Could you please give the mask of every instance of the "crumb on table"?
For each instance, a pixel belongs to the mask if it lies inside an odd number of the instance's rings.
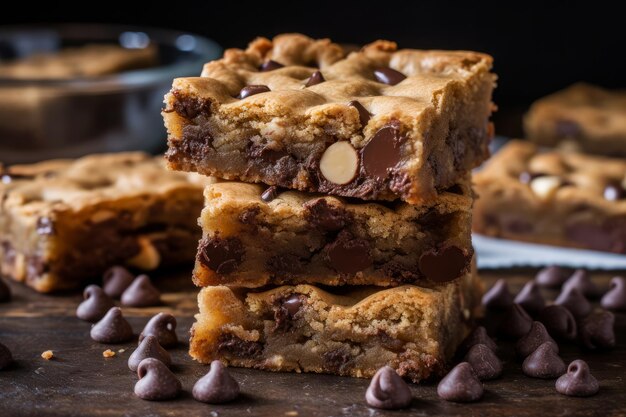
[[[108,350],[103,351],[102,355],[104,356],[102,357],[109,358],[113,357],[117,354],[115,352],[110,349],[106,349]]]
[[[54,354],[52,350],[46,350],[48,351],[44,351],[41,355],[42,358],[46,360],[51,360],[54,356]]]

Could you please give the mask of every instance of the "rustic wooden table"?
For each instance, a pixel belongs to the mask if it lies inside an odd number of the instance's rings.
[[[483,401],[473,404],[456,404],[438,400],[435,384],[413,385],[414,401],[410,410],[390,412],[371,409],[363,402],[368,380],[309,374],[283,374],[241,369],[231,370],[242,386],[243,397],[228,405],[213,406],[194,401],[190,394],[194,382],[207,371],[207,367],[194,362],[186,354],[187,342],[172,351],[176,373],[182,381],[184,392],[178,400],[164,402],[149,402],[138,399],[132,392],[137,377],[127,368],[127,360],[136,343],[111,346],[95,343],[89,337],[90,325],[75,318],[74,311],[81,298],[79,294],[48,296],[38,294],[19,285],[11,284],[15,296],[12,302],[0,305],[0,341],[12,350],[16,362],[8,369],[0,371],[0,417],[37,416],[169,416],[377,416],[394,415],[500,416],[626,416],[626,314],[617,315],[616,329],[618,345],[610,352],[583,352],[576,346],[562,345],[562,356],[566,362],[584,357],[601,384],[600,394],[590,398],[567,398],[555,392],[553,380],[530,379],[524,376],[510,349],[503,349],[501,355],[505,363],[505,372],[501,379],[485,383],[486,391]],[[159,311],[170,311],[178,318],[180,339],[185,341],[196,310],[195,291],[186,275],[175,276],[169,275],[158,280],[166,306],[159,308],[123,310],[137,333],[151,316]],[[490,284],[500,277],[508,278],[516,290],[533,275],[533,271],[484,272],[480,275]],[[103,358],[102,353],[106,348],[125,349],[112,358]],[[46,362],[40,355],[45,350],[54,350],[54,359]],[[612,274],[594,274],[594,278],[605,285]]]

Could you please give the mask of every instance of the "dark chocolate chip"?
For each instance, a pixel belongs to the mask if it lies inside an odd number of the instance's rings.
[[[275,255],[269,258],[266,263],[266,268],[268,272],[274,276],[293,277],[301,273],[304,269],[307,261],[294,254],[284,253]]]
[[[258,94],[267,92],[271,91],[269,87],[265,85],[249,85],[247,86],[242,88],[238,96],[239,99],[244,99],[251,96]]]
[[[524,286],[520,292],[516,295],[514,302],[520,305],[531,315],[535,315],[545,307],[545,301],[540,291],[538,284],[534,281],[528,281]]]
[[[175,317],[171,314],[161,312],[151,318],[140,334],[139,339],[140,343],[144,337],[151,336],[156,337],[160,345],[166,348],[175,347],[178,343],[178,339],[176,333],[177,322]]]
[[[134,392],[139,398],[152,401],[173,399],[178,396],[182,388],[181,382],[170,370],[164,363],[157,359],[153,358],[146,358],[140,362],[137,369],[137,373],[139,380],[135,385]]]
[[[579,333],[580,339],[584,347],[588,349],[609,349],[614,347],[616,343],[614,327],[615,317],[611,312],[605,311],[600,311],[591,314],[584,319],[582,321],[579,326]]]
[[[374,70],[374,76],[378,82],[390,85],[395,85],[406,79],[405,75],[398,71],[388,67],[382,67]]]
[[[0,276],[0,303],[8,302],[10,301],[12,297],[12,293],[10,288],[4,281]]]
[[[424,253],[420,256],[419,263],[419,268],[422,274],[428,279],[434,282],[441,283],[451,281],[460,277],[464,272],[468,270],[471,260],[471,256],[457,246],[446,246],[437,250],[431,250]]]
[[[406,382],[400,377],[394,369],[388,366],[384,366],[378,370],[372,379],[365,395],[366,402],[369,406],[381,409],[398,409],[407,408],[410,404],[412,400],[412,394],[410,389]]]
[[[602,297],[601,302],[602,307],[610,310],[621,311],[626,311],[626,279],[622,277],[616,277],[612,278],[609,291]]]
[[[463,354],[467,353],[471,347],[477,344],[481,344],[486,346],[495,352],[497,351],[497,346],[496,344],[487,333],[486,329],[482,326],[477,326],[466,338],[461,344],[459,348],[459,353]]]
[[[594,298],[598,298],[602,295],[602,291],[591,279],[589,275],[586,271],[582,269],[577,269],[571,276],[563,285],[563,290],[570,287],[577,288],[585,297]]]
[[[349,220],[349,215],[341,205],[329,204],[325,198],[318,198],[316,199],[307,201],[302,205],[305,210],[305,217],[312,227],[324,231],[337,231],[343,229],[347,224]]]
[[[157,359],[167,366],[171,366],[171,356],[159,343],[156,337],[149,335],[143,339],[139,345],[130,356],[128,360],[128,366],[130,370],[137,371],[139,365],[141,361],[147,358],[153,358]]]
[[[304,302],[305,296],[300,294],[293,294],[285,298],[279,299],[275,304],[274,318],[276,324],[275,329],[287,330],[291,328],[293,319],[300,310]]]
[[[322,83],[326,81],[321,72],[319,71],[315,71],[310,77],[307,82],[305,86],[305,87],[309,87]]]
[[[6,346],[1,343],[0,344],[0,370],[7,368],[13,361],[12,353],[11,352]]]
[[[561,138],[573,138],[579,136],[581,132],[580,126],[576,122],[569,120],[560,120],[556,122],[555,131],[556,135]]]
[[[326,258],[328,263],[335,271],[345,274],[353,274],[366,269],[372,266],[372,261],[370,244],[366,240],[355,237],[345,230],[342,230],[334,241],[326,246]]]
[[[227,352],[240,358],[254,358],[259,356],[263,351],[263,343],[252,341],[246,341],[231,334],[223,333],[218,337],[218,352]]]
[[[513,297],[509,291],[507,281],[504,279],[500,279],[482,296],[482,303],[485,308],[492,310],[505,310],[510,308],[513,304]]]
[[[617,183],[611,183],[606,185],[605,189],[603,194],[605,199],[609,201],[618,201],[616,200],[626,199],[626,189],[621,183],[615,182]]]
[[[366,126],[369,121],[371,117],[371,115],[359,101],[353,100],[348,103],[349,106],[353,107],[358,111],[360,123],[362,128]]]
[[[461,402],[471,402],[479,400],[483,395],[483,386],[470,364],[466,362],[462,362],[453,368],[439,383],[437,389],[438,396],[446,401]]]
[[[390,124],[378,130],[362,150],[362,159],[363,167],[367,175],[383,180],[388,176],[390,172],[401,160],[401,146],[405,139],[400,136],[400,131],[397,124]]]
[[[93,325],[90,332],[91,338],[95,341],[102,343],[109,343],[111,344],[129,342],[133,337],[133,332],[131,327],[127,320],[123,317],[121,309],[118,307],[112,307],[100,321]]]
[[[302,297],[297,294],[293,294],[287,298],[282,302],[282,306],[286,309],[290,317],[293,318],[300,309],[303,303]]]
[[[515,348],[517,354],[519,358],[525,358],[535,351],[538,347],[544,343],[553,343],[553,348],[558,354],[559,350],[558,345],[550,335],[545,327],[541,322],[536,321],[532,323],[531,328],[527,334],[517,341]]]
[[[83,295],[84,301],[80,303],[76,311],[76,315],[79,319],[91,322],[96,322],[103,318],[106,313],[115,305],[113,301],[98,285],[90,285],[84,289]]]
[[[599,390],[599,385],[597,379],[591,375],[587,362],[581,360],[575,360],[569,364],[566,374],[562,375],[556,382],[555,387],[558,393],[569,396],[584,397],[595,395]]]
[[[240,388],[238,383],[230,374],[220,360],[215,360],[211,362],[209,372],[195,383],[192,392],[194,399],[201,402],[212,404],[219,404],[232,401],[237,398],[240,392]]]
[[[560,288],[568,279],[564,271],[561,267],[557,266],[549,266],[544,268],[537,273],[535,280],[539,286],[550,288]]]
[[[119,298],[126,289],[131,285],[134,280],[135,276],[122,266],[113,266],[103,273],[103,291],[112,298]]]
[[[350,361],[352,357],[351,352],[345,348],[338,348],[323,353],[322,357],[324,361],[324,368],[332,373],[340,373],[347,366]]]
[[[566,340],[570,341],[575,339],[577,335],[577,327],[575,319],[571,312],[563,306],[555,305],[550,305],[539,312],[537,319],[543,324],[550,335],[557,340]]]
[[[244,258],[245,252],[244,246],[238,238],[234,237],[229,237],[223,239],[216,235],[216,236],[206,238],[201,241],[198,254],[198,259],[201,264],[219,274],[228,274],[235,271]]]
[[[527,356],[522,365],[522,370],[524,374],[530,377],[548,379],[556,378],[564,374],[566,370],[566,365],[554,349],[554,344],[550,342],[547,342],[540,345],[534,352]]]
[[[284,65],[270,59],[266,61],[261,65],[259,70],[263,72],[265,72],[274,70],[285,67],[284,66]]]
[[[46,236],[55,234],[55,229],[53,221],[47,217],[41,217],[37,219],[36,230],[38,235]]]
[[[172,93],[176,98],[172,106],[174,111],[179,115],[187,119],[193,119],[199,115],[202,114],[207,116],[211,114],[211,101],[203,98],[186,96],[181,92],[175,89]]]
[[[138,276],[128,288],[124,292],[121,297],[121,301],[122,305],[134,307],[146,307],[160,305],[161,303],[161,293],[152,283],[150,279],[147,275],[143,274]]]
[[[503,337],[514,340],[518,340],[530,331],[533,321],[526,311],[519,304],[513,304],[508,310],[498,329],[499,332]]]
[[[592,307],[590,303],[580,291],[574,287],[566,288],[564,285],[563,289],[555,301],[555,305],[560,305],[568,309],[577,320],[588,315],[592,311]]]
[[[275,199],[280,193],[279,188],[276,186],[270,186],[262,193],[261,198],[263,201],[268,203]]]
[[[465,362],[469,363],[480,380],[489,380],[497,378],[502,374],[502,363],[491,348],[483,344],[476,344],[469,350],[464,359]]]

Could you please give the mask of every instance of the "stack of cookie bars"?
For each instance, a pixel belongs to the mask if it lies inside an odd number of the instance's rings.
[[[489,119],[493,106],[490,98],[495,81],[490,56],[474,52],[397,50],[394,42],[378,41],[348,55],[340,45],[293,33],[252,42],[246,50],[228,49],[222,59],[206,64],[200,77],[176,79],[165,101],[164,118],[169,133],[167,158],[170,169],[196,172],[232,182],[216,182],[205,189],[205,207],[199,219],[204,233],[198,249],[193,281],[203,288],[198,297],[200,311],[192,331],[190,354],[204,364],[217,359],[232,365],[277,371],[320,372],[361,377],[371,377],[380,366],[389,365],[414,382],[443,373],[458,345],[468,332],[479,304],[480,282],[474,273],[470,230],[472,205],[471,170],[488,157],[488,144],[493,133]]]

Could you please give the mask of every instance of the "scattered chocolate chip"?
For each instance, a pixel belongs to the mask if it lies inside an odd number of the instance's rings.
[[[518,304],[513,304],[508,310],[498,329],[499,334],[508,339],[516,340],[524,336],[530,331],[533,321],[526,311]]]
[[[577,327],[575,319],[571,312],[563,306],[555,305],[550,305],[539,312],[537,320],[544,324],[545,328],[552,337],[558,340],[566,340],[570,341],[575,339],[577,335]]]
[[[359,118],[361,125],[362,128],[366,126],[369,121],[371,117],[371,115],[359,101],[353,100],[348,103],[349,106],[353,107],[357,110],[359,114]]]
[[[543,287],[552,288],[560,288],[568,279],[564,271],[561,267],[557,266],[550,266],[540,270],[536,275],[535,280],[539,286]]]
[[[412,400],[412,395],[409,387],[405,381],[398,375],[394,369],[388,366],[384,366],[378,370],[372,379],[365,395],[366,402],[369,406],[381,409],[400,409],[408,407]]]
[[[437,389],[438,396],[446,401],[463,402],[471,402],[479,400],[483,394],[483,386],[470,364],[466,362],[462,362],[453,368],[439,383]]]
[[[527,171],[523,171],[519,176],[519,181],[524,184],[530,184],[534,179],[545,176],[548,174],[538,173],[532,173]]]
[[[372,259],[370,251],[370,244],[366,240],[354,237],[348,232],[342,229],[335,241],[327,245],[326,250],[326,256],[328,264],[337,272],[347,274],[353,274],[371,267],[372,263]]]
[[[76,311],[76,315],[79,319],[91,322],[96,322],[103,318],[106,313],[115,305],[113,301],[98,285],[90,285],[84,289],[83,295],[84,301],[80,303]]]
[[[270,186],[262,193],[261,198],[264,202],[268,203],[275,199],[280,193],[279,190],[280,189],[276,186]]]
[[[245,250],[243,245],[239,239],[235,237],[221,238],[217,235],[203,239],[200,243],[198,254],[198,259],[201,264],[219,274],[228,274],[236,270],[236,269],[242,261],[245,255]]]
[[[522,306],[529,314],[534,315],[541,311],[545,306],[545,301],[541,293],[540,289],[538,285],[535,281],[528,281],[524,286],[520,292],[516,295],[514,302]]]
[[[140,343],[146,336],[155,336],[162,347],[168,348],[176,346],[178,343],[178,339],[176,333],[176,329],[177,323],[176,318],[171,314],[161,312],[151,318],[140,334],[139,339]]]
[[[555,305],[560,305],[568,309],[577,320],[588,315],[592,311],[592,307],[590,303],[578,289],[574,287],[568,287],[570,288],[563,287],[563,289],[555,301]]]
[[[599,391],[599,385],[597,379],[591,375],[587,362],[581,360],[575,360],[570,363],[567,369],[567,373],[561,376],[556,382],[555,387],[558,392],[564,395],[571,396],[584,397],[594,395]]]
[[[585,297],[594,298],[598,298],[602,295],[602,291],[591,279],[586,271],[582,269],[577,269],[571,276],[563,285],[563,290],[567,288],[577,288]]]
[[[251,96],[258,94],[267,92],[271,91],[269,87],[265,85],[249,85],[247,86],[242,88],[238,96],[239,99],[244,99]]]
[[[146,358],[140,362],[137,369],[137,373],[139,380],[135,385],[134,389],[135,395],[142,399],[151,401],[172,399],[177,397],[182,388],[181,382],[170,370],[164,363],[157,359],[153,358]]]
[[[362,159],[363,167],[367,175],[380,179],[385,179],[389,174],[391,169],[395,167],[401,160],[401,146],[405,139],[400,134],[400,130],[398,124],[390,124],[378,130],[362,150]]]
[[[307,201],[302,205],[305,210],[305,218],[313,228],[322,230],[323,231],[337,231],[343,229],[347,224],[349,219],[349,215],[341,205],[334,205],[328,204],[327,200],[323,198],[319,198]]]
[[[616,344],[614,328],[615,317],[611,312],[605,311],[599,311],[591,314],[584,319],[582,321],[579,325],[579,333],[580,339],[584,347],[588,349],[606,349],[613,348]]]
[[[260,66],[260,71],[265,72],[285,67],[281,64],[271,59],[266,61]]]
[[[612,278],[609,291],[602,297],[601,302],[602,307],[610,310],[621,311],[626,311],[626,279],[622,277],[615,277]]]
[[[134,307],[144,307],[160,305],[161,303],[160,292],[151,282],[150,278],[147,275],[143,274],[138,276],[128,288],[124,292],[121,297],[121,301],[122,305]]]
[[[118,299],[122,294],[131,284],[134,280],[135,276],[128,271],[127,269],[121,266],[113,266],[103,273],[103,289],[106,294],[113,298]]]
[[[549,334],[544,325],[541,322],[535,321],[532,324],[531,328],[527,334],[517,341],[515,348],[517,354],[519,358],[525,358],[531,354],[541,345],[545,343],[552,343],[556,353],[559,353],[559,346]]]
[[[133,332],[131,327],[127,320],[123,317],[121,309],[118,307],[112,307],[100,321],[93,325],[90,332],[91,338],[95,341],[102,343],[109,343],[111,344],[129,342],[133,337]]]
[[[305,86],[305,87],[309,87],[322,83],[326,81],[321,72],[319,71],[315,71],[310,77],[307,82]]]
[[[378,82],[390,85],[395,85],[406,79],[405,75],[398,71],[388,67],[382,67],[374,70],[374,76]]]
[[[507,281],[503,279],[499,279],[482,297],[482,305],[486,308],[492,310],[505,310],[510,308],[513,304],[513,297],[509,291]]]
[[[621,183],[615,182],[617,183],[613,183],[607,184],[604,190],[603,194],[605,199],[609,201],[615,201],[623,199],[626,199],[626,190]]]
[[[6,302],[10,301],[12,297],[12,293],[9,287],[0,276],[0,303]]]
[[[448,282],[458,278],[468,269],[471,261],[471,256],[463,251],[462,249],[456,246],[446,246],[436,250],[432,250],[425,252],[420,256],[419,263],[419,269],[424,276],[431,281],[439,283]]]
[[[148,334],[140,343],[130,356],[128,360],[128,366],[130,370],[137,371],[139,365],[141,361],[147,358],[153,358],[157,359],[167,366],[171,366],[171,356],[159,343],[156,337]]]
[[[240,388],[238,383],[230,374],[220,360],[213,360],[210,365],[210,371],[196,382],[192,390],[193,397],[198,401],[211,404],[219,404],[229,402],[237,398],[240,392]]]
[[[556,122],[555,128],[555,132],[558,137],[563,138],[572,138],[576,137],[581,133],[581,129],[579,125],[575,122],[570,120],[560,120]]]
[[[7,368],[13,361],[13,358],[11,352],[6,346],[1,343],[0,344],[0,370]]]
[[[547,342],[542,344],[532,353],[525,359],[522,365],[522,370],[524,374],[530,377],[548,379],[556,378],[564,374],[566,370],[566,365],[554,349],[554,344],[550,342]]]
[[[55,234],[55,229],[53,221],[47,217],[41,217],[37,219],[36,230],[38,235],[46,236]]]
[[[493,350],[486,345],[482,344],[476,344],[469,350],[464,359],[465,362],[469,363],[480,380],[489,380],[497,378],[502,374],[502,363],[496,355]]]
[[[496,344],[487,333],[486,329],[482,326],[477,326],[466,338],[461,344],[458,351],[462,354],[467,353],[471,347],[477,344],[481,344],[486,346],[490,349],[495,352],[497,351],[497,346]]]

